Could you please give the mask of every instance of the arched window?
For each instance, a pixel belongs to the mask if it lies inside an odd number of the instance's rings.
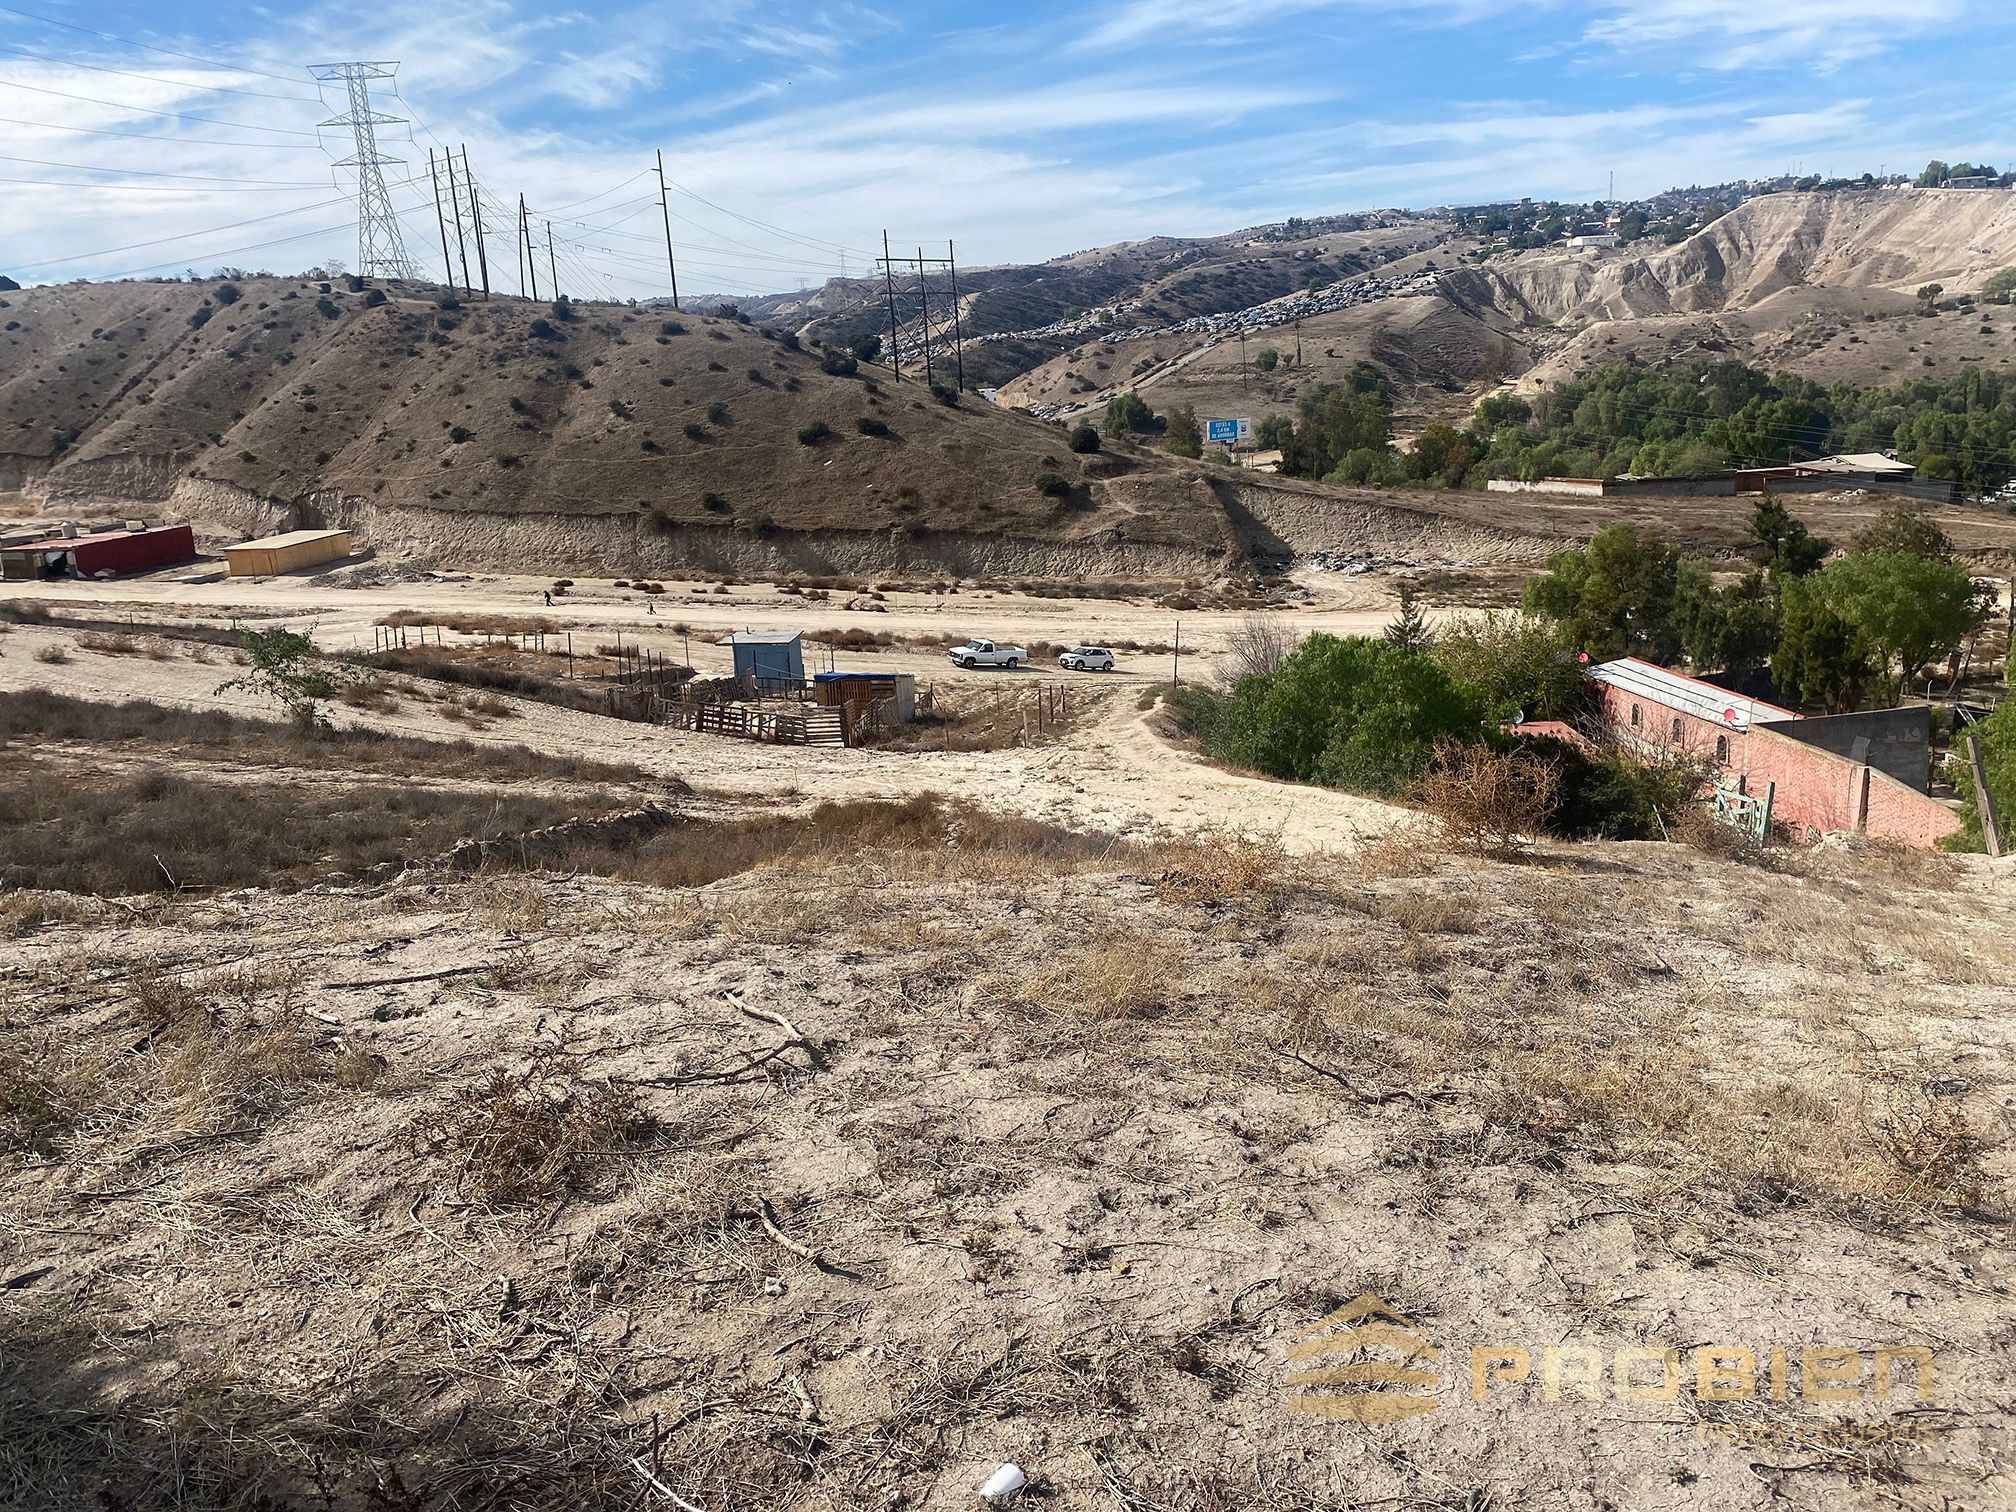
[[[1635,728],[1640,726],[1642,722],[1641,706],[1634,703],[1630,709],[1630,724]]]
[[[1715,756],[1718,763],[1726,764],[1729,757],[1729,742],[1726,735],[1717,735]]]
[[[1671,722],[1671,741],[1677,745],[1682,739],[1682,720],[1676,716]]]

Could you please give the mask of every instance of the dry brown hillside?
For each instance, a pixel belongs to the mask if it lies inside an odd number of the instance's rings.
[[[792,338],[721,319],[585,304],[560,319],[547,307],[513,300],[443,309],[434,296],[278,280],[64,286],[9,296],[0,324],[0,485],[52,500],[187,514],[217,537],[319,521],[354,526],[371,547],[471,566],[649,570],[874,570],[1185,575],[1222,571],[1235,546],[1215,497],[1195,475],[1146,456],[1074,456],[1058,428],[999,410],[970,395],[955,406],[871,366],[840,376]],[[1071,484],[1066,498],[1038,491],[1046,471]]]

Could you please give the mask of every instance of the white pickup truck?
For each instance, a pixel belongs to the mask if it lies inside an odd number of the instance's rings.
[[[963,668],[990,667],[1016,668],[1026,662],[1028,653],[1023,647],[999,646],[993,641],[977,638],[949,649],[948,656],[953,663]]]

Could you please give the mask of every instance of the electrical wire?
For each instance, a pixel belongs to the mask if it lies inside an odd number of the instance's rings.
[[[323,182],[272,181],[219,176],[178,174],[149,170],[119,168],[108,166],[33,159],[0,154],[0,162],[12,162],[90,172],[240,185],[273,188],[328,188]]]
[[[192,88],[204,93],[226,93],[260,99],[316,105],[322,104],[319,98],[299,95],[283,96],[268,92],[245,90],[223,85],[202,84],[191,81],[167,79],[159,76],[67,59],[53,58],[24,49],[0,44],[0,51],[55,67],[70,68],[116,75],[187,89]]]
[[[137,250],[263,223],[314,210],[352,202],[353,196],[343,195],[335,198],[187,233],[73,255],[68,257],[27,264],[26,268],[46,268],[111,256],[128,251]],[[391,187],[402,187],[407,181]]]
[[[98,135],[127,140],[165,141],[191,146],[268,150],[319,151],[320,146],[303,143],[251,142],[216,142],[182,136],[116,131],[104,128],[89,128],[0,116],[0,124],[23,126],[43,130]]]
[[[111,101],[25,84],[10,80],[0,80],[0,87],[9,88],[99,105],[129,114],[158,118],[169,118],[186,120],[233,129],[256,130],[277,135],[305,137],[319,139],[318,133],[259,126],[251,123],[235,122],[171,111],[155,111]]]
[[[49,187],[88,191],[97,190],[117,192],[157,192],[190,195],[207,195],[225,193],[270,193],[268,189],[256,187],[202,187],[165,184],[136,184],[47,180],[28,178],[0,177],[0,184]]]
[[[219,67],[233,68],[237,72],[274,79],[281,82],[298,83],[299,79],[271,73],[247,66],[222,64],[216,60],[167,48],[7,6],[0,4],[0,11],[51,26],[78,32],[169,56]]]

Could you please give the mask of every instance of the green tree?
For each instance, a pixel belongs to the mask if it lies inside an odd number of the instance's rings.
[[[1918,187],[1937,187],[1951,176],[1950,165],[1943,160],[1930,160],[1915,182]]]
[[[1613,524],[1596,533],[1587,547],[1551,556],[1547,573],[1527,583],[1521,607],[1562,623],[1573,643],[1597,660],[1635,653],[1660,662],[1672,660],[1682,648],[1682,635],[1676,612],[1680,559],[1676,549],[1659,538],[1623,524]]]
[[[1982,620],[1983,607],[1966,567],[1893,549],[1855,552],[1830,565],[1817,578],[1837,612],[1859,633],[1868,651],[1874,656],[1894,698],[1899,696],[1929,662],[1948,656]]]
[[[1394,795],[1422,774],[1438,737],[1479,739],[1482,727],[1476,701],[1426,654],[1380,640],[1335,637],[1320,633],[1309,636],[1272,674],[1242,678],[1214,724],[1221,756],[1272,775]]]
[[[1774,685],[1795,699],[1819,701],[1831,712],[1851,712],[1860,705],[1863,691],[1876,674],[1873,658],[1858,628],[1839,611],[1819,576],[1784,581],[1780,587],[1780,626],[1778,642],[1770,660]]]
[[[1779,604],[1764,573],[1752,571],[1733,584],[1717,589],[1699,564],[1688,563],[1681,568],[1680,592],[1683,648],[1690,663],[1699,670],[1718,670],[1740,679],[1763,667],[1779,642]]]
[[[1271,374],[1279,364],[1279,352],[1271,348],[1260,348],[1254,356],[1254,368],[1262,374]]]
[[[1404,582],[1399,586],[1399,604],[1395,619],[1382,632],[1384,641],[1414,651],[1426,650],[1431,643],[1432,635],[1418,600],[1410,585]]]
[[[1756,551],[1759,564],[1775,576],[1802,576],[1817,569],[1831,548],[1830,542],[1811,535],[1804,523],[1795,518],[1777,498],[1767,496],[1755,507],[1746,533]]]
[[[1282,449],[1289,443],[1293,434],[1293,419],[1282,413],[1272,413],[1262,417],[1254,426],[1255,443],[1262,449]]]
[[[1069,430],[1067,437],[1067,446],[1072,452],[1084,454],[1095,453],[1100,450],[1101,443],[1098,431],[1090,423],[1080,422]]]
[[[240,641],[249,663],[246,672],[219,685],[216,692],[244,690],[277,703],[295,724],[305,729],[316,727],[320,717],[320,704],[369,676],[363,668],[347,663],[330,661],[319,654],[310,634],[279,627],[266,632],[240,630]]]
[[[1203,445],[1203,432],[1193,409],[1185,404],[1170,408],[1165,417],[1164,449],[1174,454],[1191,458],[1201,458]]]
[[[876,362],[882,353],[882,338],[879,334],[871,332],[856,336],[849,344],[850,353],[860,362]]]
[[[1530,719],[1571,719],[1588,707],[1592,689],[1564,626],[1548,618],[1523,612],[1482,612],[1454,617],[1440,624],[1431,651],[1434,658],[1476,701],[1492,724],[1509,722],[1522,715]]]
[[[1923,508],[1906,505],[1899,505],[1886,510],[1876,522],[1854,536],[1850,545],[1857,552],[1879,550],[1903,552],[1938,561],[1954,561],[1954,546],[1950,539]]]
[[[1148,432],[1154,428],[1154,416],[1148,405],[1136,393],[1128,392],[1114,397],[1106,406],[1102,428],[1108,436],[1122,436],[1127,434]]]

